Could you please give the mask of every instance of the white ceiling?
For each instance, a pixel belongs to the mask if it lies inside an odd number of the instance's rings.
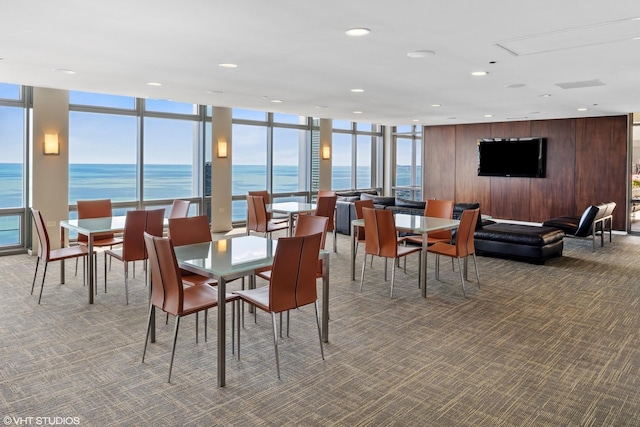
[[[391,125],[419,123],[428,125],[611,115],[640,111],[640,39],[640,5],[640,1],[621,0],[453,1],[401,0],[270,0],[119,0],[103,1],[71,0],[3,0],[0,4],[0,82],[125,95]],[[367,37],[353,38],[344,34],[347,28],[366,27],[372,30]],[[409,58],[407,52],[428,49],[436,54],[423,58]],[[471,71],[489,71],[485,77],[472,77]],[[219,63],[236,63],[236,69],[220,68]],[[53,69],[70,69],[76,74],[66,74]],[[162,87],[147,86],[147,82],[160,82]],[[364,89],[364,93],[351,93],[354,88]]]

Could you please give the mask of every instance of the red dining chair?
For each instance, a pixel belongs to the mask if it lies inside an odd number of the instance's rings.
[[[190,201],[188,200],[175,199],[172,204],[169,214],[168,218],[174,218],[187,217],[189,213]]]
[[[369,199],[363,200],[358,200],[354,202],[355,215],[356,219],[363,219],[362,209],[367,208],[374,209],[374,205],[373,200]],[[355,248],[356,254],[358,249],[359,243],[364,243],[366,238],[366,232],[364,227],[357,227],[356,232],[356,246]]]
[[[387,259],[393,259],[392,268],[391,291],[392,298],[395,280],[395,276],[396,260],[401,257],[405,257],[413,253],[418,253],[420,266],[421,252],[421,248],[413,246],[403,246],[398,244],[397,234],[392,211],[381,209],[372,209],[366,207],[362,209],[366,232],[365,251],[365,255],[362,267],[360,291],[362,291],[364,280],[366,261],[367,255],[385,257],[385,281],[386,279],[386,264]]]
[[[266,210],[265,199],[261,196],[257,196],[247,195],[247,202],[248,213],[247,224],[247,231],[262,232],[265,236],[270,235],[274,231],[288,229],[288,224],[281,222],[275,222],[269,219],[268,213]]]
[[[172,240],[173,245],[177,247],[190,244],[207,243],[212,241],[212,236],[208,217],[205,215],[174,218],[169,218],[168,223],[168,235]],[[202,284],[217,285],[217,280],[182,269],[180,270],[183,282],[189,285],[197,285]]]
[[[265,205],[269,204],[271,203],[269,191],[265,190],[257,190],[255,191],[248,191],[248,195],[256,196],[260,196],[263,198]],[[271,213],[267,212],[267,218],[271,221],[276,224],[281,223],[288,223],[289,220],[287,216],[281,217],[283,216],[273,216]]]
[[[337,196],[335,194],[332,196],[321,196],[317,198],[316,205],[315,216],[322,216],[328,218],[327,231],[331,231],[333,235],[333,251],[337,253],[337,234],[335,228],[335,220],[334,222],[336,204],[337,200]]]
[[[170,238],[152,236],[145,232],[144,237],[145,244],[148,254],[151,271],[151,294],[149,314],[144,348],[142,358],[143,364],[145,358],[152,322],[157,308],[175,316],[175,323],[168,379],[170,383],[180,320],[182,317],[218,306],[218,294],[217,289],[209,286],[194,286],[184,287],[172,244]],[[236,313],[235,304],[232,304],[232,338],[234,335]],[[226,294],[226,302],[232,302],[239,300],[238,296],[231,294]],[[236,347],[232,342],[232,348]]]
[[[87,257],[88,253],[87,246],[74,246],[57,249],[51,249],[49,237],[44,220],[39,210],[32,208],[32,214],[35,225],[38,238],[38,248],[37,259],[31,291],[31,295],[33,295],[34,288],[40,261],[44,261],[44,271],[42,277],[41,287],[38,300],[38,304],[40,304],[48,265],[48,263],[73,258]]]
[[[279,239],[274,258],[269,286],[233,292],[242,300],[262,310],[271,314],[277,372],[277,376],[280,380],[277,325],[275,314],[312,304],[314,304],[322,359],[324,359],[317,299],[316,278],[316,271],[322,237],[321,233],[299,237],[283,237]],[[238,357],[240,357],[240,327],[238,327]]]

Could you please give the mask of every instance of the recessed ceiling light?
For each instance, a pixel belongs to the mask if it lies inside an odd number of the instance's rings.
[[[441,104],[431,104],[432,107],[441,107]]]
[[[551,94],[541,94],[543,95],[539,95],[539,97],[543,97],[546,98],[551,97]]]
[[[274,99],[270,101],[273,103],[282,103],[283,101],[278,99]]]
[[[475,71],[471,73],[471,75],[476,76],[483,76],[488,74],[488,72],[484,71]]]
[[[486,118],[490,118],[494,116],[491,114],[485,114],[484,117]]]
[[[586,111],[589,109],[582,107],[577,109],[579,111]]]
[[[422,58],[429,57],[435,55],[435,52],[431,50],[419,50],[415,51],[407,52],[407,56],[411,58]]]
[[[363,93],[364,91],[364,89],[355,88],[350,90],[350,91],[354,93]]]
[[[524,87],[527,85],[520,83],[517,83],[513,84],[505,85],[505,88],[519,88]]]
[[[354,114],[361,114],[364,112],[360,111],[353,111]]]
[[[237,68],[238,65],[237,64],[229,63],[223,63],[219,64],[219,67],[226,68]]]
[[[412,119],[412,122],[418,122],[421,120],[417,119]]]
[[[213,90],[207,90],[206,93],[209,94],[223,94],[223,91]]]
[[[152,86],[162,86],[162,84],[157,82],[148,82],[147,85]]]
[[[347,29],[346,34],[349,36],[355,37],[359,37],[367,35],[371,32],[371,30],[367,28],[352,28],[348,30]]]
[[[64,74],[72,75],[76,73],[75,71],[68,69],[53,69],[52,71]]]

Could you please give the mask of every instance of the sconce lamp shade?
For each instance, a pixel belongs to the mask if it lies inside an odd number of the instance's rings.
[[[44,155],[59,155],[59,149],[58,134],[44,134]]]
[[[331,155],[331,147],[329,146],[323,146],[322,149],[322,158],[323,160],[327,160],[330,159]]]
[[[218,141],[217,146],[217,154],[218,158],[227,158],[228,155],[227,150],[227,142],[225,141]]]

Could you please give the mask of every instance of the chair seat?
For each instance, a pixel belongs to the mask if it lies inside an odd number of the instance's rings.
[[[186,284],[191,286],[200,285],[204,285],[204,284],[212,286],[217,286],[218,282],[217,280],[206,276],[201,275],[185,270],[181,269],[180,271],[182,276],[182,281]]]
[[[399,245],[398,248],[397,253],[397,257],[401,257],[406,256],[413,253],[420,252],[422,247],[404,246]]]
[[[246,290],[234,291],[233,293],[240,298],[265,311],[270,312],[269,304],[270,286],[264,286],[259,288]]]
[[[456,246],[446,243],[439,242],[429,247],[428,251],[432,253],[443,255],[451,257],[457,257]]]
[[[271,232],[286,229],[288,229],[288,224],[283,222],[277,222],[273,220],[269,220],[267,223],[267,232]]]
[[[218,306],[218,294],[217,289],[207,286],[190,286],[184,288],[184,300],[183,310],[180,315],[185,316],[199,311]],[[231,294],[227,294],[227,302],[237,299],[239,298]],[[171,313],[169,310],[169,313],[174,315],[177,313]]]
[[[399,238],[399,242],[405,242],[414,244],[418,245],[422,245],[422,236],[415,235],[415,236],[411,235],[410,236],[406,236],[400,239]],[[450,241],[449,239],[439,238],[435,238],[427,236],[427,244],[430,245],[440,242],[449,243]]]
[[[94,241],[93,246],[96,247],[115,246],[123,243],[123,239],[114,237],[113,238],[103,239],[94,239]],[[82,241],[78,241],[78,244],[81,245],[88,246],[88,242]]]
[[[88,255],[88,249],[84,246],[74,246],[70,247],[66,247],[58,249],[54,249],[50,251],[49,261],[54,261]]]

